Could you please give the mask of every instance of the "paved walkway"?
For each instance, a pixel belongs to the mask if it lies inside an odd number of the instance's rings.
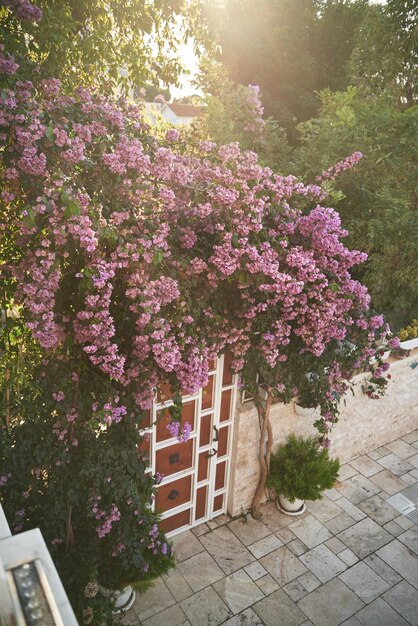
[[[149,626],[269,626],[418,626],[418,527],[413,514],[399,514],[405,502],[399,493],[418,505],[418,430],[411,433],[342,466],[338,485],[326,492],[323,500],[308,503],[306,514],[298,518],[282,515],[272,502],[263,506],[262,521],[241,518],[232,521],[225,515],[174,538],[178,566],[168,574],[158,579],[152,589],[137,597],[134,607],[125,618],[126,624]]]

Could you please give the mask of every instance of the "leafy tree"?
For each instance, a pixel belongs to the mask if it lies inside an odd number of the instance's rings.
[[[291,142],[295,141],[294,127],[297,121],[305,120],[315,115],[319,107],[315,92],[326,87],[344,89],[348,84],[347,65],[354,43],[354,34],[362,17],[366,2],[362,0],[351,2],[340,0],[261,0],[255,4],[252,0],[230,0],[208,11],[213,33],[221,45],[220,58],[229,71],[232,79],[238,83],[260,85],[267,114],[275,117],[288,132]]]
[[[393,95],[400,106],[407,107],[417,102],[418,38],[418,31],[416,26],[418,22],[418,4],[413,0],[390,0],[383,6],[377,5],[369,6],[358,33],[350,65],[352,80],[360,89],[362,93],[378,95],[387,90]]]
[[[238,142],[242,150],[251,150],[257,153],[261,163],[270,167],[274,170],[283,171],[288,161],[288,156],[290,149],[287,143],[285,132],[273,118],[264,119],[258,86],[251,86],[237,85],[231,80],[225,67],[218,63],[206,59],[201,65],[202,72],[198,83],[205,94],[204,100],[205,104],[204,113],[194,124],[189,137],[191,142],[195,143],[199,140],[210,139],[220,144]]]
[[[171,84],[176,82],[181,66],[175,52],[183,36],[204,36],[197,5],[193,3],[184,3],[180,0],[130,0],[123,2],[116,0],[39,0],[36,7],[22,12],[21,5],[17,0],[1,0],[0,5],[0,27],[1,39],[9,53],[14,54],[18,63],[25,67],[27,74],[33,76],[33,65],[39,65],[42,75],[56,77],[69,86],[75,81],[84,85],[113,84],[126,88],[129,81],[136,85],[142,85],[146,82]]]
[[[392,325],[397,328],[408,324],[418,309],[418,222],[417,205],[418,173],[415,140],[418,133],[418,110],[416,106],[402,111],[388,94],[373,98],[362,98],[354,87],[344,92],[333,93],[326,91],[321,94],[322,107],[318,117],[300,125],[303,146],[294,154],[295,171],[304,172],[313,178],[332,163],[354,150],[360,150],[364,155],[355,171],[343,173],[339,185],[345,196],[338,206],[344,225],[348,228],[350,245],[368,251],[369,259],[361,273],[362,278],[369,288],[375,307],[383,311]]]

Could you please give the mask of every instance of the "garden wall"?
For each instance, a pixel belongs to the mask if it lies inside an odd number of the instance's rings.
[[[418,366],[414,369],[409,366],[418,360],[418,347],[411,352],[410,356],[402,360],[390,359],[392,378],[389,382],[386,395],[378,400],[371,400],[362,393],[361,386],[366,374],[361,374],[354,378],[354,397],[350,392],[346,397],[346,402],[342,404],[339,421],[333,428],[330,435],[332,443],[330,451],[344,462],[369,451],[411,431],[418,427]],[[259,439],[260,434],[256,409],[251,401],[238,406],[234,429],[234,437],[228,507],[228,511],[233,517],[249,509],[258,479],[259,469],[258,457]],[[315,412],[312,417],[303,417],[296,414],[292,404],[286,405],[280,403],[272,406],[271,417],[275,445],[284,442],[288,434],[294,433],[306,436],[317,433],[312,424],[316,418]]]

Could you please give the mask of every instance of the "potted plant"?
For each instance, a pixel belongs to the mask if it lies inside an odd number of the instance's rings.
[[[304,389],[300,389],[297,397],[294,403],[295,412],[299,415],[304,416],[309,416],[313,414],[317,405],[318,404],[309,388]]]
[[[337,478],[340,464],[338,458],[332,459],[329,455],[329,451],[319,445],[317,439],[312,437],[308,438],[298,437],[292,434],[288,438],[286,444],[279,446],[271,456],[268,482],[269,486],[273,487],[278,495],[276,503],[278,507],[282,512],[292,515],[302,514],[305,509],[304,500],[314,500],[322,498],[321,492],[325,489],[332,487]]]

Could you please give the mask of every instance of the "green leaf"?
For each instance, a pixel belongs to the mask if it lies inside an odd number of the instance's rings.
[[[65,217],[68,218],[74,215],[80,215],[80,207],[77,201],[76,201],[72,199],[71,198],[66,207],[64,214]]]
[[[334,292],[338,292],[340,289],[339,285],[335,283],[333,283],[329,285],[330,290]]]
[[[163,258],[163,251],[159,249],[155,251],[153,257],[153,264],[156,266],[160,264],[162,262]]]
[[[48,126],[46,130],[45,135],[51,143],[53,142],[54,138],[54,134],[52,126]]]
[[[71,196],[65,191],[63,191],[60,196],[60,199],[64,205],[66,207],[71,199]]]
[[[32,228],[35,224],[35,218],[36,214],[34,210],[32,208],[28,208],[27,211],[27,215],[23,216],[22,219],[23,224],[28,228]]]

